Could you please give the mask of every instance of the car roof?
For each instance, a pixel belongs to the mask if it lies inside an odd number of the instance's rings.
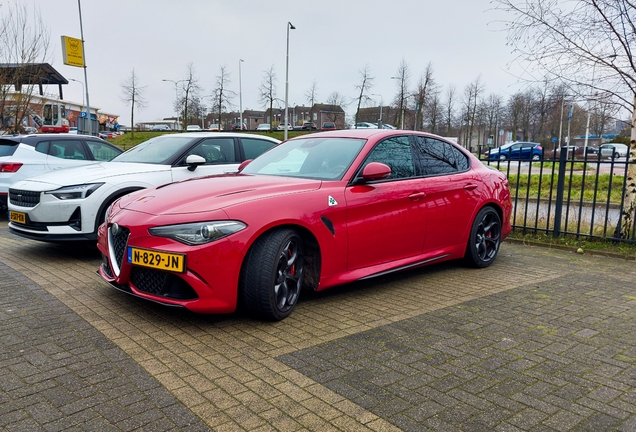
[[[312,133],[313,134],[297,136],[291,139],[303,139],[318,137],[328,137],[351,138],[355,138],[368,139],[372,137],[380,139],[384,137],[406,135],[417,135],[430,137],[449,142],[451,142],[446,138],[429,133],[409,130],[377,129],[363,129],[343,129]]]
[[[13,141],[18,142],[29,143],[37,141],[41,141],[44,139],[48,139],[57,140],[55,139],[78,140],[93,139],[106,142],[97,136],[77,134],[57,133],[37,133],[39,134],[16,135],[4,135],[0,136],[0,139]]]
[[[229,132],[231,131],[212,132],[204,130],[195,132],[191,132],[183,135],[189,138],[221,137],[244,138],[259,138],[267,140],[274,142],[281,142],[273,137],[259,134],[253,134],[241,132]]]

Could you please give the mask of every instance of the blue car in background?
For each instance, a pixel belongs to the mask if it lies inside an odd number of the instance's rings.
[[[485,158],[489,160],[529,160],[538,161],[543,159],[543,149],[539,143],[529,142],[512,142],[489,150],[484,153]]]

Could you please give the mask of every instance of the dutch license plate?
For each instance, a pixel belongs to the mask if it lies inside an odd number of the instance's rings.
[[[10,221],[13,222],[22,224],[26,224],[26,214],[21,212],[11,211],[10,212]]]
[[[151,250],[128,247],[128,262],[134,265],[176,272],[185,272],[185,255],[169,253]]]

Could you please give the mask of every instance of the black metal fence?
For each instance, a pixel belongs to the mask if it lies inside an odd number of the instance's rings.
[[[636,242],[636,218],[632,218],[627,239],[620,235],[624,205],[624,192],[627,185],[627,175],[629,166],[636,163],[616,154],[607,157],[597,150],[593,152],[579,149],[549,153],[539,147],[525,151],[515,151],[480,147],[479,158],[485,164],[498,169],[506,174],[509,180],[513,204],[513,228],[534,234],[543,233],[555,236],[569,235],[625,242]]]

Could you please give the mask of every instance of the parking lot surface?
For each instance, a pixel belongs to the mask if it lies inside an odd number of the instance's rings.
[[[7,430],[184,430],[313,431],[532,430],[636,430],[636,265],[629,261],[505,243],[495,264],[479,271],[452,262],[331,289],[324,293],[304,295],[294,313],[283,322],[262,322],[240,313],[222,316],[197,315],[145,302],[111,289],[94,274],[101,259],[95,249],[83,246],[44,244],[10,235],[5,216],[0,221],[0,428]]]

